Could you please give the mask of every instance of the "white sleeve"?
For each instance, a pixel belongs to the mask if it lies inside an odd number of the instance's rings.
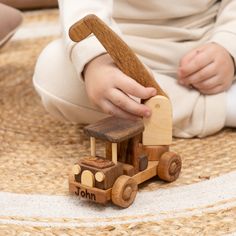
[[[75,67],[78,74],[80,76],[83,70],[85,65],[91,60],[97,56],[106,52],[106,51],[100,43],[95,36],[91,35],[91,36],[78,43],[73,42],[69,37],[68,33],[71,25],[72,25],[85,16],[89,14],[95,14],[100,18],[115,31],[120,35],[120,30],[112,18],[112,0],[59,0],[60,17],[65,44],[66,50]]]
[[[212,36],[210,39],[211,42],[215,42],[219,44],[225,48],[231,55],[234,59],[236,62],[236,0],[221,0],[221,4],[216,21]]]

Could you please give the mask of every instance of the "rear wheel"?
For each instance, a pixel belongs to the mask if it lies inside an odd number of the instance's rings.
[[[177,154],[173,152],[165,152],[161,157],[158,164],[158,176],[163,180],[169,182],[175,181],[179,176],[181,170],[182,164],[181,157]]]
[[[129,176],[123,175],[119,177],[118,177],[114,184],[112,188],[112,201],[114,204],[119,206],[125,208],[129,207],[133,202],[136,196],[138,188],[137,185],[136,181],[131,177]]]

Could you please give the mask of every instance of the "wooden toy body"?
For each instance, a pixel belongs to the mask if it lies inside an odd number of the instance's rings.
[[[106,204],[110,201],[112,201],[112,187],[111,187],[107,189],[101,189],[97,187],[92,187],[85,185],[80,182],[79,183],[76,179],[76,175],[75,178],[72,173],[72,177],[69,183],[69,191],[74,194],[82,198],[102,204]],[[157,175],[158,165],[158,161],[149,161],[146,169],[132,176],[133,175],[125,175],[125,167],[123,170],[123,175],[128,176],[129,176],[138,184],[142,183],[147,180]],[[127,207],[131,204],[127,205],[119,205],[118,203],[119,206],[123,207]],[[123,168],[125,164],[120,163]],[[134,189],[135,193],[136,193],[137,189]],[[109,176],[105,176],[108,177],[109,179]]]
[[[95,35],[107,51],[119,69],[145,87],[152,87],[156,88],[157,96],[143,102],[152,109],[152,115],[150,118],[137,121],[129,121],[113,117],[107,118],[85,128],[85,132],[90,136],[91,144],[91,156],[81,159],[74,166],[69,178],[69,188],[70,192],[89,200],[104,204],[111,200],[115,204],[125,208],[132,204],[135,198],[139,184],[157,175],[162,179],[166,181],[171,182],[178,178],[181,168],[181,160],[180,156],[173,152],[169,152],[169,146],[172,141],[172,113],[171,104],[166,94],[156,82],[153,77],[123,40],[98,18],[94,15],[88,15],[71,27],[69,33],[70,38],[74,41],[78,42],[84,39],[92,33]],[[106,157],[96,157],[95,138],[101,139],[106,141]]]
[[[142,135],[144,128],[142,120],[135,121],[131,121],[113,117],[109,117],[89,126],[85,127],[85,132],[91,136],[91,155],[80,159],[74,166],[69,179],[69,191],[85,199],[104,204],[111,200],[115,204],[122,207],[128,207],[134,200],[138,189],[138,185],[151,178],[158,175],[162,179],[166,181],[171,182],[178,178],[181,168],[181,158],[176,154],[169,151],[169,145],[149,146],[142,144]],[[102,157],[96,156],[96,146],[94,142],[95,137],[106,141],[106,156]]]

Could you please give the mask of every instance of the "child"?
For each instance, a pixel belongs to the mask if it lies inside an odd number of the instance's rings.
[[[114,115],[131,119],[139,117],[150,117],[151,111],[137,100],[151,98],[156,92],[154,88],[145,88],[121,72],[114,64],[112,60],[96,38],[92,35],[79,43],[75,43],[70,40],[68,34],[69,27],[74,23],[88,14],[92,13],[98,16],[116,32],[117,32],[151,71],[157,82],[168,95],[172,103],[173,111],[173,134],[178,137],[201,137],[213,134],[226,126],[236,127],[236,85],[234,81],[235,75],[236,41],[236,0],[205,0],[193,1],[181,0],[177,3],[170,0],[163,1],[155,0],[116,0],[112,2],[108,0],[88,0],[84,1],[70,0],[60,0],[59,5],[64,38],[51,43],[41,54],[37,63],[34,76],[34,85],[39,94],[46,109],[55,116],[63,120],[80,123],[87,123],[94,122],[108,115]]]

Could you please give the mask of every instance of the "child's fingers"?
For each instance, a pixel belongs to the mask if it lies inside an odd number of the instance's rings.
[[[208,44],[204,44],[204,45],[198,47],[194,49],[193,49],[184,55],[180,61],[179,66],[180,67],[182,67],[189,63],[190,61],[194,59],[194,57],[198,55],[199,53],[204,51],[208,48]]]
[[[207,94],[205,93],[210,94],[216,93],[214,92],[219,90],[216,90],[216,88],[221,88],[219,87],[223,85],[222,84],[221,81],[220,81],[218,76],[214,76],[198,83],[194,83],[193,86],[199,90],[201,92]]]
[[[200,70],[182,79],[179,79],[179,83],[186,86],[188,85],[195,84],[199,83],[208,79],[215,76],[216,74],[215,63],[211,63],[204,67]]]
[[[101,109],[107,114],[118,117],[131,120],[137,120],[138,118],[138,117],[131,114],[114,105],[113,103],[108,100],[106,100],[104,99],[100,104]]]
[[[207,94],[214,94],[228,90],[231,84],[232,83],[227,83],[227,81],[222,80],[222,78],[218,75],[217,75],[210,78],[209,79],[193,85],[196,88],[202,93]]]
[[[193,49],[195,50],[192,50],[182,57],[181,61],[180,59],[179,67],[182,67],[189,63],[197,54],[198,53],[198,49]]]
[[[199,90],[202,94],[211,95],[219,93],[223,91],[224,90],[223,85],[219,84],[221,85],[217,85],[213,87],[210,89],[203,89]]]
[[[203,52],[199,52],[194,58],[193,60],[192,60],[187,64],[179,69],[180,78],[184,78],[189,76],[194,73],[195,73],[208,65],[212,63],[213,63],[214,59],[215,58],[211,57],[208,53]]]
[[[127,112],[133,115],[140,117],[149,117],[151,114],[151,109],[146,106],[135,101],[126,94],[122,92],[123,91],[116,89],[114,89],[110,91],[111,94],[109,95],[108,93],[109,99],[114,105]]]
[[[136,97],[143,99],[147,99],[151,97],[156,95],[157,92],[155,88],[149,87],[145,87],[140,84],[131,78],[127,76],[124,76],[122,80],[121,78],[117,83],[116,87],[123,91],[127,94],[129,94]]]

